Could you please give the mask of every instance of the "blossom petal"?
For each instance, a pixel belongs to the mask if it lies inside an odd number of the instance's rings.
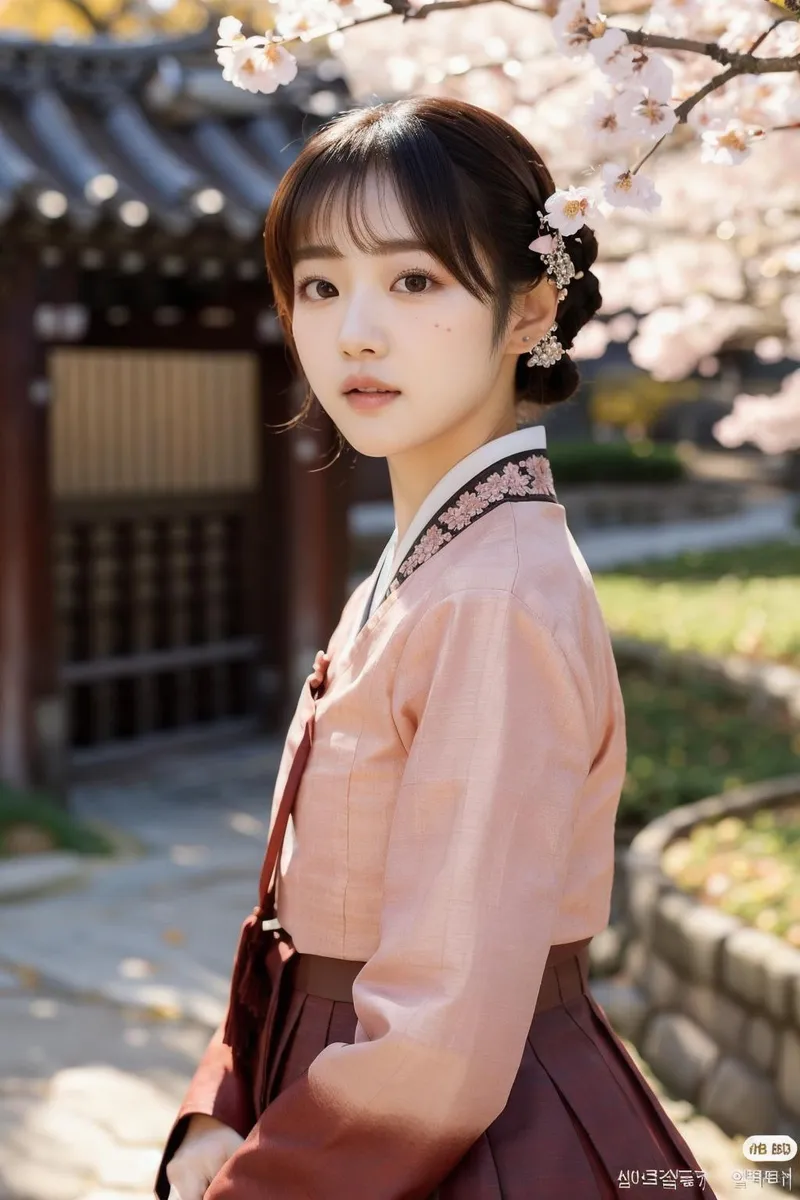
[[[235,38],[241,36],[242,24],[238,19],[232,16],[228,16],[221,19],[218,26],[218,36],[220,40],[227,43],[231,42]]]

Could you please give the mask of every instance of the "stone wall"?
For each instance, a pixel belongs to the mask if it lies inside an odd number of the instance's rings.
[[[677,888],[661,869],[661,857],[666,846],[697,823],[735,814],[744,818],[762,807],[800,802],[800,775],[730,792],[675,810],[652,823],[633,840],[625,858],[627,921],[622,973],[611,992],[598,996],[621,1035],[628,1036],[669,1090],[692,1103],[731,1136],[744,1138],[754,1134],[789,1134],[800,1143],[800,950],[721,911],[696,902]]]
[[[734,814],[745,819],[759,809],[800,803],[800,774],[738,789],[676,809],[652,822],[619,851],[613,910],[619,914],[596,947],[593,942],[593,990],[620,1034],[630,1039],[671,1093],[690,1102],[733,1138],[762,1134],[789,1134],[800,1144],[800,950],[717,909],[697,902],[676,887],[660,866],[665,847],[698,824]],[[717,660],[694,653],[675,655],[662,647],[614,636],[616,661],[637,661],[678,676],[714,678],[746,694],[755,718],[782,713],[800,725],[800,672],[788,667],[736,658]],[[800,1194],[800,1172],[794,1162],[792,1191]]]
[[[745,509],[748,493],[738,484],[716,480],[678,480],[663,484],[641,483],[557,484],[558,498],[565,507],[572,532],[622,526],[658,525],[671,522],[730,515]]]

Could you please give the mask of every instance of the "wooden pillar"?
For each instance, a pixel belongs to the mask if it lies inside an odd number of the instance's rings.
[[[290,432],[280,432],[275,428],[290,419],[291,377],[282,346],[267,345],[259,353],[258,436],[259,440],[260,482],[257,497],[251,591],[257,602],[252,621],[262,646],[257,674],[257,702],[262,727],[265,732],[282,731],[289,699],[287,685],[290,669],[291,650],[289,643],[290,585],[288,561],[291,463]]]
[[[52,529],[48,457],[48,405],[30,389],[37,376],[42,379],[44,367],[34,332],[38,269],[34,251],[21,246],[4,255],[0,263],[0,531],[0,779],[15,786],[45,785],[58,792],[63,784],[61,706],[57,692],[56,647],[52,569]]]
[[[347,521],[349,482],[344,453],[330,466],[337,448],[335,427],[321,408],[316,404],[312,416],[285,436],[290,452],[289,508],[287,560],[289,569],[289,709],[293,709],[302,681],[311,670],[316,652],[325,648],[347,598],[349,544]]]

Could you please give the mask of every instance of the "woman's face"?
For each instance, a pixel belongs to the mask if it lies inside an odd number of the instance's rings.
[[[513,381],[517,355],[525,348],[491,350],[492,310],[469,293],[430,253],[420,249],[390,247],[378,254],[363,253],[350,241],[340,212],[336,214],[330,233],[342,257],[332,258],[316,253],[295,261],[293,335],[309,385],[344,437],[360,454],[391,457],[455,433],[484,407],[493,420],[513,411]],[[378,184],[373,176],[366,186],[365,201],[369,223],[382,239],[415,239],[392,186]],[[371,374],[400,394],[379,408],[359,410],[342,391],[348,375]]]

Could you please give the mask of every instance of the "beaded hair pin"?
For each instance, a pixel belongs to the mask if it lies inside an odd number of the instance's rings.
[[[529,249],[539,252],[544,262],[546,274],[553,280],[558,290],[558,301],[563,300],[568,293],[568,285],[574,279],[580,279],[585,275],[583,271],[576,271],[575,265],[566,247],[564,238],[559,229],[555,229],[539,236],[529,245]],[[526,366],[551,366],[564,355],[565,350],[556,337],[557,323],[554,323],[547,332],[532,348],[531,356],[527,361]],[[540,211],[537,214],[542,224],[548,223],[548,217]]]

